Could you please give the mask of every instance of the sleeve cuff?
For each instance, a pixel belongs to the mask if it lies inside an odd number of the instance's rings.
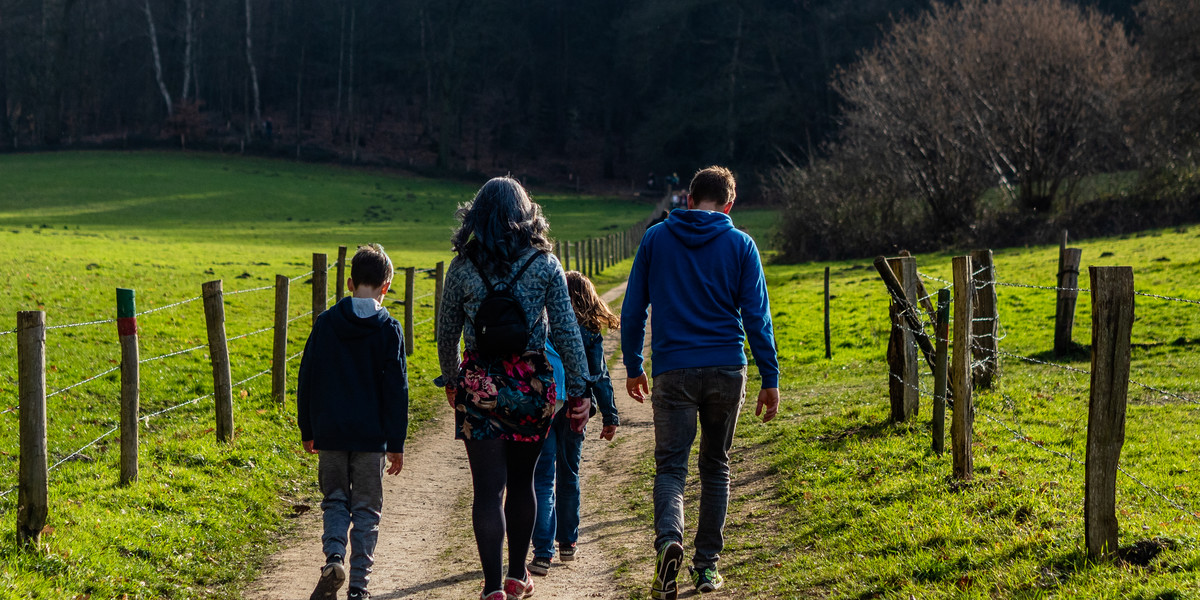
[[[643,368],[639,365],[636,367],[632,367],[626,364],[627,374],[627,378],[632,379],[639,377],[645,373]]]
[[[771,374],[769,375],[762,375],[762,382],[761,389],[771,389],[779,387],[779,374]]]
[[[405,441],[403,440],[388,440],[387,443],[387,453],[403,453],[404,449]]]

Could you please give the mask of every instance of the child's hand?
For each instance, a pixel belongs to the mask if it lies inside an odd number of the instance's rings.
[[[608,441],[612,441],[617,430],[618,426],[616,425],[605,425],[602,430],[600,434],[600,439]]]
[[[391,475],[397,475],[401,473],[403,466],[403,453],[396,453],[388,452],[386,455],[387,459],[390,464],[386,472]]]
[[[314,447],[314,440],[303,440],[302,445],[305,451],[310,454],[317,454],[318,452]]]

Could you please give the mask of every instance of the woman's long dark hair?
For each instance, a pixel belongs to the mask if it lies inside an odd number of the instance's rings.
[[[498,177],[490,180],[481,187],[472,201],[461,206],[455,215],[462,223],[451,239],[453,250],[460,255],[474,259],[486,273],[494,277],[506,277],[513,261],[530,247],[552,253],[553,246],[546,236],[549,226],[542,214],[540,206],[530,200],[528,192],[512,177]]]

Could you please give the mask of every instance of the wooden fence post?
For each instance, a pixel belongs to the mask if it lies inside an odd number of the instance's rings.
[[[581,258],[581,242],[577,240],[574,244],[575,270],[583,273]]]
[[[891,419],[895,422],[902,422],[917,414],[919,407],[919,377],[917,347],[915,336],[904,315],[905,308],[901,302],[893,301],[888,305],[892,326],[887,353],[889,368],[889,394],[891,401]],[[916,303],[916,263],[914,258],[908,257],[888,259],[888,266],[900,281],[905,297],[910,305]]]
[[[434,272],[435,276],[434,311],[434,339],[436,342],[438,335],[438,329],[440,322],[440,312],[444,287],[444,261],[440,261],[436,263]],[[569,248],[569,244],[564,244],[564,249]]]
[[[972,262],[970,256],[953,257],[954,307],[954,347],[950,377],[952,388],[953,405],[951,429],[954,478],[966,481],[973,479],[973,463],[972,444],[974,411],[972,395],[971,365],[972,357],[972,314],[974,289]]]
[[[825,356],[827,360],[832,358],[831,349],[830,304],[830,267],[826,266],[824,273],[824,328]]]
[[[1115,511],[1115,501],[1117,470],[1125,433],[1126,409],[1131,351],[1131,333],[1134,316],[1134,298],[1133,271],[1131,267],[1093,267],[1089,267],[1092,293],[1092,345],[1091,382],[1085,467],[1085,537],[1089,559],[1096,561],[1110,559],[1118,549],[1118,523]]]
[[[346,280],[345,271],[345,263],[347,250],[347,246],[341,245],[338,250],[338,256],[336,268],[336,276],[337,280],[335,286],[336,294],[335,301],[339,301],[344,297]]]
[[[414,333],[415,275],[415,267],[407,267],[405,270],[405,323],[404,327],[405,331],[405,336],[406,356],[411,356],[414,351],[415,338]]]
[[[585,241],[585,250],[587,257],[586,275],[590,278],[592,278],[594,274],[594,267],[593,269],[595,254],[593,248],[593,239],[590,238]]]
[[[17,317],[19,424],[18,495],[16,525],[18,543],[29,546],[37,546],[48,516],[48,456],[46,430],[45,330],[45,313],[41,311],[18,311]]]
[[[234,433],[230,365],[226,336],[223,297],[223,285],[221,279],[202,284],[202,291],[210,356],[214,381],[215,419],[216,438],[221,442],[231,442]]]
[[[977,388],[990,389],[994,378],[998,373],[998,345],[999,323],[997,296],[995,286],[995,268],[991,249],[971,251],[975,292],[973,303],[973,354],[976,366],[973,372],[973,382]]]
[[[1079,268],[1081,257],[1081,249],[1075,248],[1064,248],[1061,253],[1057,297],[1055,323],[1054,354],[1061,355],[1069,353],[1072,349],[1072,336],[1078,292],[1078,284]]]
[[[935,335],[935,356],[936,364],[934,370],[934,398],[932,424],[933,439],[932,444],[933,449],[940,457],[944,451],[944,441],[945,412],[948,381],[948,367],[950,362],[948,353],[949,339],[949,313],[950,293],[949,289],[944,288],[937,291],[937,301]]]
[[[565,242],[563,245],[564,254],[563,261],[563,265],[564,271],[571,270],[571,250],[572,242]]]
[[[312,321],[315,326],[317,317],[327,309],[327,294],[328,290],[327,281],[327,255],[323,253],[313,253],[313,260],[312,293]]]
[[[272,397],[278,406],[283,407],[286,403],[287,344],[288,328],[289,291],[290,283],[288,276],[276,275],[273,353],[272,368]]]
[[[127,485],[137,481],[139,472],[138,449],[139,445],[138,421],[139,417],[139,351],[136,313],[135,292],[131,289],[118,288],[116,292],[117,306],[117,324],[121,354],[120,372],[121,376],[120,397],[120,485]]]

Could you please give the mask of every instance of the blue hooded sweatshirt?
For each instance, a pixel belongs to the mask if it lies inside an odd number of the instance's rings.
[[[765,389],[778,387],[779,371],[766,283],[758,250],[752,238],[735,228],[728,214],[701,210],[676,210],[663,222],[648,229],[642,239],[632,267],[621,314],[623,359],[630,379],[643,374],[643,344],[648,307],[653,306],[652,326],[653,376],[675,369],[747,364],[744,346],[747,337]]]

